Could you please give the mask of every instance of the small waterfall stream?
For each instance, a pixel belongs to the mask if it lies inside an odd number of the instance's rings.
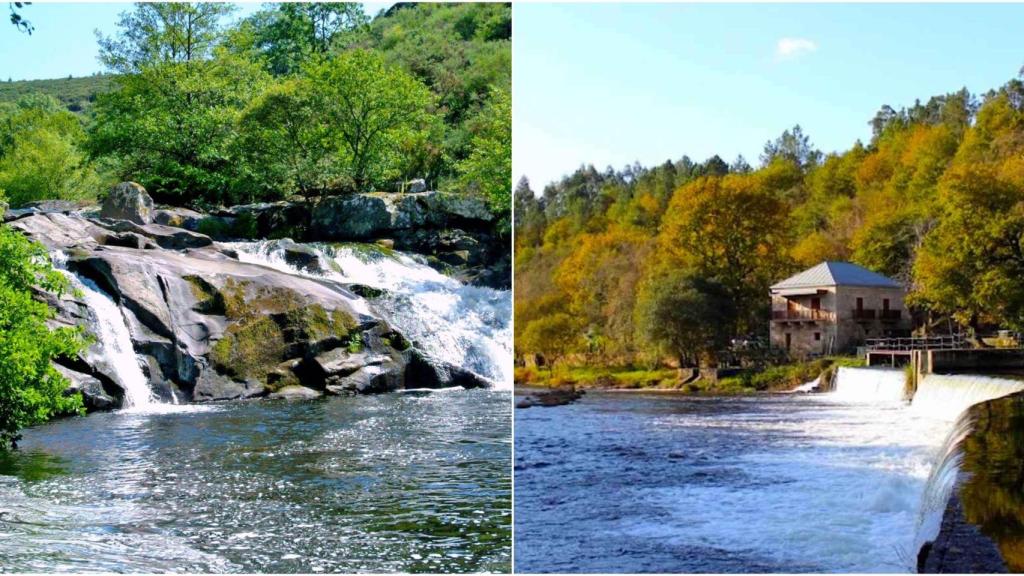
[[[141,369],[137,356],[134,351],[128,327],[120,308],[111,297],[103,292],[90,279],[78,278],[78,283],[90,312],[90,323],[105,361],[109,364],[125,392],[124,409],[143,409],[155,403],[154,397],[147,378]]]
[[[428,354],[473,371],[492,380],[500,387],[512,387],[512,369],[511,296],[509,292],[464,284],[433,269],[414,256],[369,245],[339,245],[301,244],[315,251],[322,273],[291,265],[285,257],[285,244],[279,241],[229,243],[239,254],[240,260],[267,266],[292,274],[357,284],[384,291],[381,295],[372,299],[374,307],[394,326]]]
[[[845,367],[838,367],[834,390],[832,397],[843,401],[864,402],[891,402],[903,400],[905,396],[905,376],[903,371],[898,369],[881,369],[875,368],[869,369]]]

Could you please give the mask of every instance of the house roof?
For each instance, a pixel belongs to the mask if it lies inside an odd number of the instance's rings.
[[[777,283],[771,286],[771,290],[779,290],[820,286],[855,286],[898,288],[902,287],[899,283],[887,277],[852,263],[826,261]]]

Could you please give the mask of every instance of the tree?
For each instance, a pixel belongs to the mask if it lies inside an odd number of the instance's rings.
[[[99,177],[79,147],[83,143],[84,133],[79,119],[63,108],[57,100],[50,96],[36,93],[24,96],[13,105],[0,106],[0,190],[4,190],[11,204],[16,207],[35,200],[59,199],[75,200],[93,197],[100,186]]]
[[[714,365],[717,354],[728,346],[732,333],[730,327],[735,323],[736,309],[732,297],[723,285],[680,269],[667,269],[657,273],[643,283],[637,299],[636,307],[637,325],[644,338],[677,358],[680,368],[698,365]]]
[[[703,278],[720,283],[731,296],[738,313],[738,331],[761,329],[768,287],[791,268],[788,257],[789,223],[787,207],[764,182],[765,177],[760,173],[750,175],[730,175],[723,178],[701,178],[683,186],[674,194],[660,229],[659,242],[668,265],[685,268]]]
[[[570,315],[563,313],[556,313],[552,315],[541,317],[527,324],[521,339],[524,352],[540,354],[545,360],[552,371],[555,364],[573,350],[578,340],[578,327]]]
[[[488,202],[495,213],[507,215],[511,209],[512,149],[511,118],[511,98],[508,92],[494,87],[494,93],[485,109],[472,141],[472,150],[468,158],[460,162],[457,166],[462,186],[467,190],[482,195]]]
[[[64,395],[68,383],[51,364],[55,358],[77,354],[85,345],[82,329],[62,328],[50,330],[45,322],[54,314],[45,303],[35,298],[33,291],[37,288],[61,294],[69,288],[67,279],[51,267],[45,248],[28,240],[8,227],[0,225],[0,450],[16,447],[21,428],[41,423],[56,415],[79,413],[82,409],[81,395]]]
[[[96,34],[100,47],[99,60],[110,69],[120,73],[138,73],[144,66],[162,63],[181,63],[210,58],[214,48],[222,38],[221,19],[235,11],[233,4],[216,2],[209,3],[169,2],[156,3],[143,2],[135,4],[134,10],[122,12],[118,24],[120,31],[116,37],[105,37],[97,29]]]
[[[762,165],[766,166],[777,158],[782,158],[791,162],[804,169],[817,165],[822,157],[822,153],[814,148],[808,136],[804,134],[798,123],[791,130],[787,130],[775,140],[766,143],[761,158]]]
[[[235,153],[236,125],[244,107],[265,85],[267,77],[259,66],[243,58],[221,53],[215,59],[184,62],[167,62],[144,65],[138,73],[122,75],[115,79],[116,91],[99,96],[95,105],[96,121],[90,134],[89,146],[94,154],[116,157],[120,165],[120,177],[139,181],[158,201],[179,204],[214,204],[231,201],[236,198],[253,201],[255,187],[241,179],[240,162]]]
[[[437,119],[432,113],[433,97],[424,85],[397,67],[387,64],[380,55],[372,51],[356,49],[310,67],[306,75],[313,105],[320,113],[318,118],[329,127],[336,142],[334,151],[339,173],[349,182],[352,189],[361,191],[401,174],[401,158],[399,153],[403,143],[430,129]]]
[[[365,26],[369,20],[360,3],[295,3],[274,4],[246,19],[241,28],[249,34],[242,45],[251,47],[265,58],[269,71],[276,76],[293,74],[299,71],[303,63],[314,56],[326,54],[335,40],[340,35],[357,30]]]

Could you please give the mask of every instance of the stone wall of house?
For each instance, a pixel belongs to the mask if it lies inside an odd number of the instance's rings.
[[[911,320],[904,304],[904,291],[897,288],[840,286],[836,287],[821,287],[821,294],[796,296],[791,298],[797,305],[795,310],[800,313],[810,313],[812,298],[817,297],[821,299],[820,309],[830,315],[815,321],[778,321],[775,316],[788,310],[788,299],[780,295],[772,295],[772,310],[773,318],[770,322],[770,338],[773,347],[786,348],[786,334],[790,337],[789,352],[797,358],[827,353],[830,341],[834,353],[851,352],[867,338],[882,337],[894,332],[905,332],[911,328]],[[885,299],[889,300],[889,311],[900,311],[900,319],[896,321],[884,321],[881,317]],[[854,316],[858,298],[862,298],[862,310],[873,311],[874,319],[859,319]]]

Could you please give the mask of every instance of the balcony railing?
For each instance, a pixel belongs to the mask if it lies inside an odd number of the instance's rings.
[[[852,317],[856,320],[873,320],[876,318],[875,309],[852,309]]]
[[[796,310],[772,310],[772,319],[779,321],[823,321],[832,320],[833,316],[831,312],[819,309],[800,309]]]
[[[879,350],[892,351],[931,350],[954,349],[968,347],[963,335],[956,335],[921,337],[899,337],[867,339],[865,343],[868,351]]]
[[[902,315],[902,310],[891,310],[859,309],[852,309],[852,316],[854,320],[872,320],[879,319],[885,321],[897,321],[901,319]]]

